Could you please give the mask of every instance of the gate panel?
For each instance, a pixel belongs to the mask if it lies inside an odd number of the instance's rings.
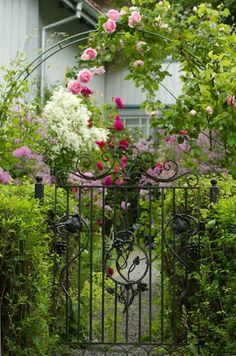
[[[198,227],[199,223],[199,190],[197,178],[186,173],[180,176],[175,174],[171,179],[160,179],[154,183],[148,175],[150,181],[145,184],[131,184],[130,180],[123,185],[99,185],[96,179],[85,179],[86,175],[75,173],[73,184],[61,183],[56,187],[55,210],[55,236],[58,255],[57,260],[57,298],[65,300],[65,311],[58,310],[58,314],[63,314],[63,321],[60,321],[67,342],[78,344],[96,350],[95,354],[101,351],[110,354],[133,354],[164,355],[177,346],[185,343],[187,330],[192,325],[188,317],[192,308],[198,301],[198,288],[197,283],[192,276],[194,271],[198,269],[199,249]],[[65,214],[61,214],[61,208],[64,204]]]

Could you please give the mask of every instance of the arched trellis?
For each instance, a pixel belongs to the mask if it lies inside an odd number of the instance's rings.
[[[38,68],[47,60],[52,57],[59,52],[75,44],[88,40],[91,33],[97,32],[100,30],[96,29],[76,34],[68,37],[62,40],[50,47],[46,50],[40,54],[23,69],[15,79],[15,83],[18,83],[18,85],[12,84],[6,93],[2,106],[3,110],[0,114],[1,119],[4,115],[4,109],[7,103],[9,96],[13,96],[17,94],[23,82]],[[176,44],[176,47],[182,56],[190,56],[193,62],[198,68],[204,68],[204,63],[185,46],[179,45],[181,44]],[[155,32],[144,30],[139,30],[143,35],[156,37],[170,43],[174,44],[174,39]],[[168,89],[161,83],[159,84],[172,95],[176,99],[172,92]],[[118,32],[119,36],[125,33],[123,32]]]

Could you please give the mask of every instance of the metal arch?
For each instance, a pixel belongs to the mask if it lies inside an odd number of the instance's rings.
[[[43,52],[39,55],[30,63],[26,66],[16,78],[16,79],[12,85],[6,93],[6,97],[3,101],[3,109],[7,101],[11,92],[12,95],[12,89],[14,94],[17,94],[21,83],[25,80],[43,63],[48,59],[53,56],[57,53],[66,48],[72,45],[83,41],[88,39],[90,34],[93,33],[98,32],[98,28],[94,30],[91,30],[76,34],[68,37],[60,41]],[[182,47],[178,44],[176,44],[177,49],[179,50],[182,55],[187,54],[194,60],[196,65],[203,68],[205,66],[203,62],[189,50],[186,48]],[[169,37],[163,35],[158,33],[146,30],[139,30],[141,33],[154,36],[159,38],[165,41],[170,43],[174,43],[174,40]],[[0,113],[0,117],[3,117],[4,110],[2,110],[2,113]],[[121,35],[126,32],[119,32],[116,34]],[[20,83],[16,86],[15,85],[20,79]],[[162,87],[166,90],[165,86]],[[51,53],[52,49],[54,51]],[[15,93],[14,89],[15,87]]]

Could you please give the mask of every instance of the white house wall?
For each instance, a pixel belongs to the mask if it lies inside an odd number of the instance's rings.
[[[0,0],[0,32],[1,36],[0,45],[0,65],[9,65],[10,61],[16,58],[18,52],[27,52],[28,60],[32,59],[37,52],[38,46],[38,0]]]
[[[138,105],[145,100],[145,94],[140,89],[136,87],[133,81],[124,79],[129,72],[128,68],[119,69],[117,70],[111,70],[107,72],[106,78],[105,93],[104,98],[107,102],[111,101],[112,97],[120,96],[123,100],[126,105]],[[175,97],[178,97],[181,93],[182,88],[182,84],[180,78],[180,64],[175,62],[173,63],[163,63],[163,69],[167,68],[171,75],[171,77],[168,77],[162,82],[163,86],[160,85],[160,87],[157,93],[157,98],[161,101],[166,104],[173,104],[175,101]]]

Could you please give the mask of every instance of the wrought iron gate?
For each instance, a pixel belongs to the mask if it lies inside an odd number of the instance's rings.
[[[193,277],[193,272],[199,268],[199,239],[198,235],[199,217],[199,194],[198,177],[190,172],[180,173],[176,163],[170,160],[163,165],[155,166],[153,158],[150,154],[136,153],[129,168],[124,166],[114,151],[110,153],[113,160],[103,157],[110,165],[103,174],[96,177],[95,173],[91,174],[91,163],[86,157],[81,157],[73,174],[60,176],[55,190],[55,218],[54,224],[56,253],[55,260],[55,284],[54,307],[59,319],[55,322],[61,327],[61,333],[68,343],[82,346],[85,350],[92,349],[96,355],[165,355],[178,346],[185,343],[187,331],[192,326],[188,316],[191,312],[191,308],[198,303],[198,286]],[[112,181],[111,173],[119,165],[122,180]],[[90,167],[90,173],[83,173],[81,167]],[[62,311],[59,306],[62,299],[66,308]]]

